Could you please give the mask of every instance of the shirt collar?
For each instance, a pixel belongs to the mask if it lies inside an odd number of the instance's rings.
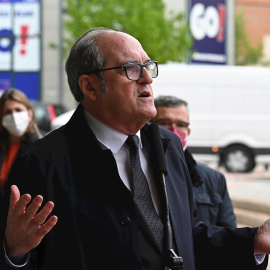
[[[110,149],[114,154],[117,153],[122,146],[125,142],[128,136],[128,135],[125,134],[109,126],[98,120],[85,110],[84,111],[85,118],[88,124],[91,128],[97,138],[105,148]],[[136,135],[140,138],[140,130],[139,130]],[[140,145],[142,148],[141,139],[140,141]]]

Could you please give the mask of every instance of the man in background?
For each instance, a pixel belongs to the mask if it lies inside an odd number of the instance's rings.
[[[194,194],[194,198],[196,202],[198,214],[198,218],[203,221],[210,224],[225,227],[236,227],[236,220],[231,200],[228,193],[225,176],[222,173],[202,163],[196,162],[192,155],[187,148],[187,141],[190,134],[189,121],[189,111],[187,102],[174,96],[158,96],[155,100],[155,104],[157,111],[157,115],[151,120],[154,122],[165,128],[170,130],[179,136],[182,144],[186,161],[192,182]]]

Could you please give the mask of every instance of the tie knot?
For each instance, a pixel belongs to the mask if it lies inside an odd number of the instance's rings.
[[[129,135],[126,141],[126,143],[129,147],[131,149],[138,149],[139,147],[139,137],[136,135]]]

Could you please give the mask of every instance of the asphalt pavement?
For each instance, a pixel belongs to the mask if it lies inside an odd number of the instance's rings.
[[[248,173],[230,173],[226,172],[224,168],[220,167],[220,168],[209,165],[212,167],[221,171],[225,176],[227,181],[227,185],[230,196],[238,196],[245,197],[253,199],[257,199],[270,201],[270,168],[267,169],[262,166],[257,166],[252,172]]]

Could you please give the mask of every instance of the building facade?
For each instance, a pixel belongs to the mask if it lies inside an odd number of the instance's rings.
[[[246,29],[252,45],[257,46],[261,44],[263,45],[263,61],[270,62],[270,0],[235,0],[235,13],[243,13]]]

